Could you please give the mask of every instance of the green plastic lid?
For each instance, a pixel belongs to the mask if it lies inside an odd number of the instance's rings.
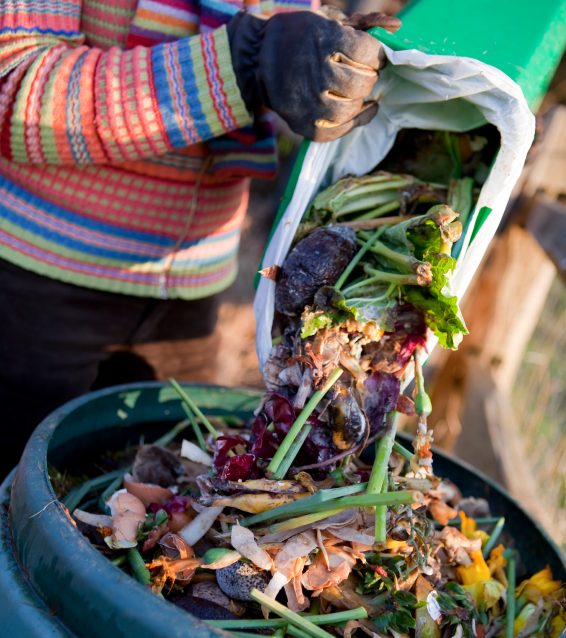
[[[396,50],[417,49],[429,54],[455,55],[475,58],[500,69],[520,85],[531,108],[537,110],[546,91],[566,46],[566,0],[541,0],[536,3],[525,0],[413,0],[401,11],[402,28],[393,35],[379,28],[372,29],[372,33],[381,41]]]

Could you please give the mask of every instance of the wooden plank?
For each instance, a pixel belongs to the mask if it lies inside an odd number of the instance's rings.
[[[566,283],[566,207],[559,202],[540,196],[534,209],[527,219],[526,227],[544,250],[556,268],[562,280]],[[566,165],[563,170],[566,177]],[[566,185],[566,179],[562,179]]]
[[[469,388],[471,368],[479,366],[487,372],[502,391],[507,393],[512,386],[523,354],[543,306],[555,274],[554,267],[536,241],[527,231],[517,226],[510,226],[503,235],[496,237],[480,271],[476,277],[462,304],[463,315],[470,331],[457,352],[448,354],[436,351],[431,359],[432,371],[437,373],[432,381],[433,412],[430,421],[435,427],[437,444],[448,449],[453,448],[462,429],[462,407]],[[473,428],[473,421],[467,425]]]

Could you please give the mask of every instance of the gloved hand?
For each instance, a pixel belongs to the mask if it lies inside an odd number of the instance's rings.
[[[360,30],[376,26],[394,29],[401,25],[398,20],[382,14],[356,15],[349,18],[335,12],[339,19],[329,19],[321,15],[305,11],[278,14],[266,20],[240,11],[227,25],[232,61],[239,88],[248,110],[254,113],[262,104],[278,113],[296,133],[320,142],[333,140],[345,134],[354,127],[368,123],[377,113],[377,104],[373,101],[367,101],[378,78],[378,72],[384,61],[383,52],[378,40]]]

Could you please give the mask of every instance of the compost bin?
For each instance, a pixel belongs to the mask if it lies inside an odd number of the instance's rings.
[[[61,502],[57,499],[49,478],[49,466],[62,470],[92,462],[100,452],[138,442],[141,434],[149,443],[186,416],[174,390],[160,383],[144,383],[100,390],[67,403],[44,420],[31,436],[18,467],[5,480],[0,489],[0,624],[3,636],[28,637],[164,637],[189,636],[197,638],[225,635],[146,589],[100,554],[79,531]],[[443,0],[412,2],[403,16],[404,28],[392,37],[376,29],[375,35],[394,50],[415,48],[425,52],[476,57],[505,71],[524,88],[529,103],[536,108],[563,48],[564,0],[549,1],[532,13],[525,1],[514,5],[514,38],[508,38],[506,47],[496,46],[497,36],[509,22],[509,3],[497,5],[486,0],[474,3],[451,3],[451,16],[447,16]],[[547,534],[502,490],[481,474],[442,454],[435,453],[435,472],[454,481],[466,496],[486,497],[495,516],[506,516],[505,543],[517,550],[524,564],[519,565],[519,577],[550,565],[555,578],[566,581],[566,562]],[[207,415],[250,417],[262,395],[256,391],[191,385],[191,396]],[[438,17],[451,18],[451,39],[445,38],[446,20]],[[294,173],[299,172],[306,150],[304,146]],[[489,29],[484,18],[489,12]],[[283,205],[293,189],[292,183]]]
[[[58,637],[80,636],[86,638],[102,636],[145,638],[188,636],[202,638],[223,634],[147,590],[101,555],[77,529],[66,510],[53,491],[48,472],[50,464],[59,469],[71,468],[90,461],[106,449],[120,449],[128,443],[137,443],[143,433],[147,442],[155,439],[184,417],[181,403],[171,387],[158,383],[144,383],[116,387],[95,392],[67,403],[44,420],[29,440],[18,468],[7,477],[1,488],[0,577],[0,623],[3,635],[19,637]],[[465,496],[486,497],[495,516],[505,516],[507,541],[517,549],[525,564],[519,566],[521,572],[534,572],[549,564],[555,577],[566,581],[566,562],[546,533],[501,488],[474,470],[440,453],[435,454],[435,470],[438,475],[450,478],[460,487]],[[261,394],[256,391],[206,386],[191,386],[191,395],[206,414],[248,418],[258,403]]]

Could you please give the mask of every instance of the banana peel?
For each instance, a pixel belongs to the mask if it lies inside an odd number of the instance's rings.
[[[288,503],[290,503],[310,495],[307,491],[302,493],[280,494],[268,493],[244,494],[234,497],[225,497],[217,498],[212,501],[212,505],[216,507],[227,506],[249,513],[254,514],[260,513]]]

